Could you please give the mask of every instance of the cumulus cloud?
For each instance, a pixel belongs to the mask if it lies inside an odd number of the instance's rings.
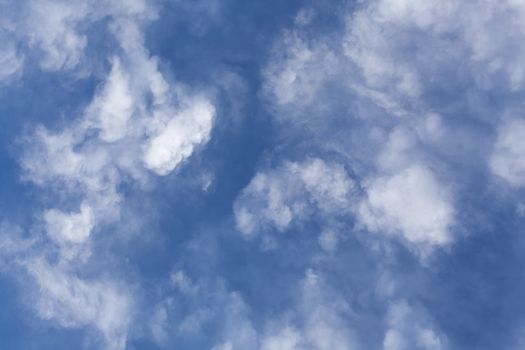
[[[359,182],[351,179],[344,168],[336,163],[327,163],[317,158],[300,163],[287,162],[276,168],[256,174],[248,186],[243,190],[234,207],[236,223],[239,230],[248,235],[269,230],[286,231],[291,225],[314,219],[326,227],[319,237],[319,244],[326,251],[333,251],[339,238],[337,231],[332,224],[338,220],[356,217],[360,226],[369,231],[387,235],[396,235],[423,257],[431,252],[433,248],[450,244],[454,239],[453,230],[455,215],[453,196],[448,186],[444,184],[424,162],[425,157],[418,150],[418,140],[417,131],[402,128],[393,130],[387,139],[382,152],[378,153],[375,167],[377,170]],[[418,132],[437,134],[435,116],[430,116]]]
[[[171,120],[163,127],[159,131],[151,140],[148,144],[144,156],[144,161],[147,167],[160,175],[165,175],[169,173],[182,161],[190,156],[193,152],[196,145],[203,144],[209,141],[214,113],[214,108],[207,100],[197,101],[187,109],[183,110]]]
[[[295,28],[284,31],[264,71],[266,100],[275,110],[274,117],[278,122],[293,117],[295,122],[282,130],[283,134],[304,146],[306,136],[309,149],[339,153],[348,162],[344,165],[353,172],[366,193],[358,209],[347,214],[356,216],[368,231],[394,233],[410,244],[427,251],[431,246],[446,246],[454,240],[455,207],[454,198],[458,185],[449,183],[451,168],[456,167],[457,157],[472,157],[477,160],[485,158],[483,151],[489,143],[478,139],[473,130],[453,129],[464,121],[453,120],[458,105],[436,103],[433,92],[451,90],[470,82],[473,92],[463,95],[465,104],[458,113],[470,113],[477,123],[493,123],[480,107],[470,104],[476,94],[485,94],[496,86],[513,92],[523,84],[519,78],[521,51],[512,47],[510,36],[522,36],[521,26],[517,20],[522,14],[522,7],[515,2],[488,2],[484,8],[455,1],[428,2],[380,0],[361,4],[341,15],[339,24],[327,33],[317,34],[310,20],[296,23]],[[516,146],[504,146],[503,126],[491,162],[492,171],[504,177],[510,178],[513,169],[518,169],[519,161],[505,160],[503,148],[519,152]],[[496,21],[508,20],[507,32],[492,27]],[[250,222],[248,212],[239,210],[237,222]],[[282,215],[280,227],[286,227],[287,208],[275,210]],[[487,42],[498,42],[499,52],[488,48]],[[315,10],[309,9],[309,18],[315,18]],[[286,144],[294,152],[293,141]]]
[[[367,186],[367,199],[361,203],[359,210],[359,217],[369,230],[379,232],[398,234],[411,243],[420,244],[424,247],[444,245],[450,242],[451,238],[450,230],[454,219],[454,211],[449,196],[430,171],[423,167],[415,165],[387,178],[376,178]]]
[[[92,228],[92,213],[90,207],[86,205],[82,205],[79,213],[67,213],[54,209],[50,209],[44,213],[44,217],[47,227],[48,234],[55,240],[59,242],[66,242],[81,243],[88,238]]]
[[[350,210],[350,197],[353,191],[354,183],[341,165],[326,163],[317,157],[300,163],[296,162],[287,162],[275,169],[257,174],[243,191],[234,208],[237,226],[241,232],[248,235],[253,234],[267,226],[274,227],[280,231],[285,231],[294,220],[299,222],[306,219],[317,211],[334,215],[343,215]]]
[[[279,117],[284,119],[296,116],[294,108],[302,109],[314,103],[325,104],[323,100],[319,98],[319,94],[329,79],[339,72],[340,63],[337,56],[329,45],[323,41],[311,43],[297,31],[288,31],[283,34],[282,41],[278,43],[274,49],[275,52],[270,62],[264,71],[264,75],[266,83],[264,87],[266,93],[271,98],[271,102],[283,107],[291,107]]]
[[[344,45],[346,54],[361,70],[367,87],[380,92],[411,99],[419,97],[423,92],[432,86],[447,84],[439,79],[426,80],[438,71],[454,71],[462,67],[462,74],[468,74],[472,82],[483,88],[503,80],[507,88],[513,90],[523,87],[523,50],[512,43],[515,37],[522,35],[523,6],[514,1],[489,1],[480,6],[476,3],[466,3],[452,0],[448,1],[431,1],[427,2],[382,0],[373,2],[350,15],[347,21],[347,32]],[[468,61],[474,69],[456,65]],[[506,21],[505,31],[497,24]],[[387,36],[384,28],[389,28]]]

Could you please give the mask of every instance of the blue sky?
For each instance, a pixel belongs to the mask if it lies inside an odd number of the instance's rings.
[[[524,256],[525,118],[523,113],[525,85],[525,5],[524,1],[392,0],[350,1],[130,0],[125,3],[114,0],[0,0],[0,349],[52,349],[369,350],[521,349],[525,348]]]

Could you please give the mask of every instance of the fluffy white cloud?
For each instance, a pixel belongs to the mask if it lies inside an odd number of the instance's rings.
[[[51,320],[66,328],[76,328],[86,326],[92,326],[102,332],[108,349],[117,350],[125,349],[128,326],[131,320],[131,301],[129,293],[112,282],[83,280],[57,267],[51,266],[39,259],[33,259],[25,263],[28,272],[34,279],[39,289],[36,298],[36,308],[40,318]]]
[[[307,126],[304,131],[320,130],[331,120],[341,117],[338,107],[350,112],[348,117],[361,123],[374,119],[377,125],[386,123],[376,119],[381,112],[400,117],[399,123],[406,123],[410,119],[417,119],[435,110],[436,106],[426,106],[427,98],[437,91],[449,91],[468,82],[471,86],[470,93],[463,96],[465,102],[475,104],[471,91],[489,91],[493,89],[518,90],[524,88],[525,52],[521,46],[515,44],[523,35],[525,8],[520,1],[483,1],[483,7],[477,2],[465,2],[454,0],[436,1],[394,0],[379,0],[362,3],[341,16],[344,28],[320,34],[306,22],[300,23],[292,30],[284,31],[264,71],[266,95],[271,105],[276,108],[276,120],[285,120],[292,117],[301,121],[299,126]],[[476,111],[479,118],[492,118]],[[457,93],[464,94],[466,89]]]
[[[525,140],[523,136],[525,132],[525,120],[518,118],[512,118],[504,121],[499,128],[497,138],[493,152],[490,158],[490,167],[493,173],[506,181],[513,186],[523,186],[525,183]]]
[[[146,148],[144,156],[144,161],[147,167],[160,175],[165,175],[169,173],[183,160],[189,157],[193,152],[196,145],[203,144],[209,140],[213,119],[215,113],[214,108],[207,100],[197,101],[188,108],[181,111],[170,120],[156,135],[152,137]]]
[[[134,111],[134,99],[130,92],[129,79],[123,69],[119,59],[115,58],[113,62],[111,71],[108,76],[104,87],[100,93],[93,102],[91,106],[94,110],[92,112],[98,119],[100,123],[99,127],[101,131],[100,137],[103,141],[110,142],[114,142],[125,136],[128,128],[128,122]]]
[[[54,209],[48,210],[44,213],[44,217],[47,227],[47,232],[50,237],[60,243],[64,242],[81,243],[88,239],[93,226],[93,221],[91,208],[83,203],[78,213],[67,213]]]
[[[264,71],[265,84],[264,88],[267,95],[272,99],[271,101],[282,108],[291,107],[287,112],[280,115],[282,119],[296,116],[293,109],[297,108],[301,109],[313,103],[321,104],[326,103],[317,96],[329,78],[339,72],[340,63],[337,56],[328,45],[322,41],[311,44],[296,31],[289,31],[284,33],[283,38],[274,49],[274,55]]]
[[[464,2],[453,0],[423,2],[410,0],[399,1],[387,0],[373,1],[350,15],[347,21],[347,32],[344,45],[346,54],[362,71],[367,87],[384,93],[411,98],[417,98],[423,90],[433,85],[445,83],[437,79],[430,81],[426,80],[440,70],[444,72],[456,70],[459,64],[467,62],[476,69],[464,69],[462,74],[470,74],[472,82],[483,88],[488,87],[502,77],[510,89],[523,88],[525,66],[523,60],[525,53],[522,48],[514,44],[517,37],[523,37],[523,19],[525,14],[523,5],[515,1],[484,1],[482,7],[476,2]],[[505,23],[504,30],[500,23]]]
[[[418,165],[414,165],[398,173],[385,177],[374,179],[367,187],[367,198],[361,204],[358,211],[360,219],[369,230],[377,232],[382,232],[399,235],[408,241],[423,248],[435,246],[445,245],[451,241],[451,234],[450,230],[454,220],[454,212],[450,197],[446,190],[436,179],[432,172],[426,168]]]
[[[520,88],[521,81],[517,74],[522,53],[507,46],[512,42],[501,29],[488,30],[478,20],[491,28],[495,21],[509,17],[508,30],[516,35],[522,35],[521,27],[516,19],[522,16],[515,2],[486,2],[487,9],[453,0],[424,2],[379,0],[360,4],[342,16],[341,28],[318,34],[309,26],[310,20],[297,22],[295,28],[284,32],[264,71],[266,97],[275,111],[275,119],[281,121],[294,117],[294,123],[281,131],[289,138],[307,139],[309,147],[340,154],[357,179],[367,179],[361,181],[366,193],[358,206],[351,206],[347,216],[356,215],[363,227],[370,231],[397,235],[421,255],[426,255],[433,247],[444,246],[453,241],[455,213],[452,187],[444,183],[448,169],[447,161],[457,156],[449,144],[453,133],[447,124],[449,116],[436,113],[436,106],[428,104],[429,91],[445,90],[458,82],[440,78],[451,75],[452,79],[470,79],[476,89],[484,90],[495,84],[510,89]],[[263,192],[268,187],[267,205],[259,205],[261,215],[256,217],[246,206],[237,206],[236,216],[238,227],[245,232],[257,230],[258,221],[272,221],[277,229],[284,230],[294,218],[294,208],[282,199],[286,194],[259,173],[244,193]],[[486,41],[498,42],[505,48],[501,57],[482,44]],[[326,232],[320,237],[320,245],[327,251],[336,237]],[[453,72],[468,63],[461,76]],[[323,217],[325,221],[334,220],[332,211]],[[495,61],[508,63],[495,67]],[[310,10],[310,18],[315,17],[315,11]],[[471,142],[465,135],[463,143]],[[516,11],[515,15],[509,15],[511,9]]]
[[[349,211],[349,200],[353,190],[354,184],[343,167],[337,164],[330,164],[316,158],[301,163],[287,162],[275,169],[262,173],[257,174],[243,191],[234,208],[237,226],[242,233],[249,235],[270,225],[283,232],[295,220],[301,221],[318,211],[320,215],[330,214],[335,215],[343,215]]]

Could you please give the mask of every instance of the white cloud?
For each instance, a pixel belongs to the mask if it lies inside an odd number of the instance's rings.
[[[390,93],[394,93],[410,97],[418,97],[428,74],[440,69],[445,71],[457,69],[456,65],[466,62],[475,69],[463,69],[463,74],[470,74],[473,83],[483,88],[489,86],[498,80],[498,75],[504,77],[507,87],[513,90],[523,87],[525,66],[523,62],[525,52],[519,45],[515,45],[516,38],[523,37],[523,19],[525,15],[525,9],[519,1],[484,1],[482,6],[477,2],[464,2],[452,0],[422,2],[411,0],[396,1],[390,0],[382,0],[373,2],[352,14],[347,21],[347,36],[345,42],[346,53],[361,69],[369,87]],[[430,86],[440,81],[431,82],[425,81],[425,85]]]
[[[28,3],[25,9],[33,22],[29,28],[42,27],[25,34],[22,26],[19,35],[27,35],[31,46],[43,52],[40,63],[44,70],[74,70],[81,66],[87,44],[87,29],[96,23],[106,27],[118,45],[104,54],[111,63],[111,68],[96,90],[90,104],[67,124],[52,131],[40,125],[23,139],[25,148],[20,161],[24,178],[54,194],[58,201],[41,213],[45,235],[39,237],[41,246],[32,245],[23,249],[18,259],[38,286],[35,307],[40,318],[52,320],[62,327],[94,327],[105,337],[109,349],[124,349],[135,311],[132,297],[121,282],[103,277],[104,271],[85,277],[82,272],[93,268],[93,264],[110,257],[92,250],[96,229],[119,221],[125,197],[119,190],[124,181],[139,188],[154,175],[167,175],[209,140],[216,110],[205,92],[189,94],[181,84],[167,81],[159,66],[159,59],[150,55],[146,47],[142,33],[145,19],[152,19],[152,7],[142,1],[127,2],[125,6],[115,1],[106,0],[102,5],[98,2],[50,2]],[[162,339],[162,328],[155,334]],[[34,229],[34,234],[42,234],[42,230]],[[107,23],[96,21],[107,17]],[[104,244],[100,238],[96,244]],[[93,262],[92,254],[98,255]],[[162,321],[161,314],[156,321]]]
[[[285,231],[294,220],[302,221],[319,210],[318,215],[343,215],[349,211],[349,197],[352,193],[354,184],[343,167],[337,164],[326,163],[320,159],[314,158],[301,163],[293,162],[287,162],[280,166],[267,172],[257,174],[243,191],[234,208],[237,226],[241,232],[248,235],[253,234],[268,226],[273,226],[280,231]]]
[[[170,343],[177,345],[184,344],[189,337],[190,343],[194,343],[194,337],[198,335],[202,347],[217,350],[229,349],[233,350],[258,349],[258,334],[251,322],[249,306],[245,302],[241,294],[228,289],[226,281],[221,278],[210,278],[194,279],[182,270],[175,270],[170,277],[170,286],[166,288],[164,299],[160,307],[156,308],[154,314],[156,321],[153,331],[161,335],[159,343],[163,348],[170,347]],[[206,338],[199,337],[210,329],[214,329]]]
[[[523,136],[525,132],[525,120],[518,118],[504,120],[498,130],[497,138],[492,155],[490,157],[490,167],[493,173],[506,181],[513,186],[521,186],[525,185],[525,140]]]
[[[169,173],[182,161],[190,156],[193,152],[196,145],[203,144],[209,140],[212,127],[213,118],[215,113],[214,108],[207,100],[202,101],[197,101],[187,108],[181,111],[176,115],[152,137],[146,148],[144,156],[144,161],[147,167],[155,172],[159,175],[165,175]]]
[[[376,173],[364,181],[366,190],[366,197],[361,203],[357,213],[358,217],[368,230],[382,233],[399,235],[424,258],[435,247],[447,245],[453,241],[453,228],[455,220],[455,210],[451,188],[438,179],[435,174],[426,164],[432,164],[434,159],[421,150],[426,145],[431,145],[442,137],[443,131],[440,117],[433,114],[429,114],[417,122],[414,129],[405,127],[394,128],[390,133],[383,147],[377,158]],[[438,164],[436,168],[443,166]]]
[[[95,114],[99,120],[101,133],[100,138],[104,141],[109,142],[113,142],[117,141],[126,135],[128,126],[127,124],[134,111],[134,100],[131,94],[129,84],[129,79],[123,71],[119,58],[114,58],[111,71],[107,77],[105,85],[103,89],[93,102],[91,108],[95,109],[91,113]]]
[[[34,279],[39,288],[36,297],[36,308],[39,316],[43,319],[51,320],[66,328],[77,328],[85,326],[92,326],[99,330],[104,336],[108,349],[117,350],[124,350],[126,343],[127,331],[131,318],[131,297],[124,289],[118,287],[111,282],[83,280],[57,267],[51,266],[38,258],[25,263],[28,272]]]
[[[501,30],[490,31],[479,26],[475,18],[491,27],[496,18],[504,19],[509,13],[497,8],[501,2],[489,1],[487,13],[479,7],[455,1],[431,1],[427,2],[380,0],[361,4],[342,17],[343,28],[319,34],[305,21],[296,24],[295,30],[284,31],[264,71],[266,96],[275,111],[275,119],[281,121],[293,117],[295,122],[281,131],[288,139],[294,137],[301,142],[306,139],[310,148],[339,153],[347,161],[346,166],[361,179],[366,192],[359,205],[348,205],[347,217],[355,216],[366,230],[398,236],[421,256],[426,256],[434,247],[445,246],[452,242],[455,214],[452,187],[444,182],[449,170],[447,162],[451,157],[447,143],[452,136],[445,116],[435,111],[435,106],[427,106],[429,91],[448,89],[450,82],[439,77],[453,75],[463,61],[473,68],[461,71],[479,89],[486,89],[485,78],[495,81],[508,78],[505,86],[513,90],[520,82],[509,77],[515,74],[503,67],[495,70],[490,68],[494,57],[488,52],[475,55],[482,40],[510,42]],[[299,212],[288,194],[279,187],[293,188],[270,182],[268,173],[258,173],[241,197],[246,199],[249,192],[256,193],[267,192],[267,203],[251,201],[262,210],[251,211],[249,205],[236,207],[237,225],[242,232],[256,231],[269,222],[281,231],[287,228]],[[513,61],[522,56],[520,52],[508,49],[502,60]],[[329,251],[332,236],[326,233],[320,237],[320,245]],[[508,29],[518,36],[522,32],[513,17]],[[327,210],[323,222],[334,220],[337,210]],[[506,2],[502,5],[505,9],[515,9],[517,4]]]
[[[348,317],[351,312],[345,298],[331,292],[319,274],[312,270],[307,270],[305,277],[302,283],[302,308],[304,323],[304,337],[311,348],[322,350],[349,350],[356,347],[356,342],[353,338],[354,332],[350,323],[351,317]]]
[[[304,350],[308,349],[325,350],[348,350],[358,348],[358,343],[354,336],[354,330],[351,323],[352,313],[344,298],[330,290],[319,274],[310,269],[307,270],[298,290],[296,303],[291,310],[285,310],[284,315],[293,315],[294,323],[287,318],[270,320],[267,331],[261,335],[261,350]]]
[[[0,15],[0,26],[12,33],[18,41],[28,46],[37,55],[32,55],[43,70],[52,71],[71,71],[79,69],[87,69],[85,56],[90,38],[86,30],[90,26],[98,24],[104,19],[110,17],[133,17],[140,20],[154,18],[155,12],[147,1],[139,0],[126,1],[126,6],[122,5],[120,1],[111,0],[91,1],[93,0],[83,1],[73,0],[69,1],[59,0],[55,1],[45,0],[36,1],[28,0],[22,0],[17,7],[2,4],[5,9],[4,14]]]
[[[186,94],[183,87],[179,85],[170,86],[158,68],[158,59],[150,56],[144,45],[139,20],[135,22],[131,18],[119,19],[118,12],[111,28],[124,52],[119,55],[110,52],[112,68],[82,115],[72,123],[60,131],[52,132],[42,127],[38,127],[33,137],[26,140],[28,148],[21,161],[26,178],[42,186],[59,185],[62,190],[76,196],[80,195],[91,210],[92,227],[101,222],[118,220],[122,197],[118,192],[118,185],[127,177],[143,183],[148,176],[148,169],[160,175],[167,175],[183,160],[189,157],[197,146],[206,143],[210,136],[215,109],[205,96],[191,96]]]
[[[96,331],[100,334],[92,338],[91,343],[100,344],[101,348],[112,350],[125,350],[129,327],[132,321],[134,296],[129,287],[106,274],[102,276],[80,277],[79,272],[83,269],[77,256],[71,256],[69,260],[50,261],[49,257],[56,251],[37,237],[29,237],[17,228],[3,224],[0,228],[0,245],[1,271],[13,274],[16,280],[23,288],[19,294],[26,303],[26,307],[35,311],[37,317],[64,328],[72,329],[87,328]],[[78,220],[82,213],[76,214],[53,213],[51,226],[57,225],[58,229],[67,230],[74,228],[62,226]],[[67,245],[70,241],[61,241],[60,244]],[[70,246],[66,246],[69,252],[73,251]],[[73,234],[76,232],[70,231],[66,234]]]
[[[108,274],[81,278],[78,274],[82,267],[73,260],[63,263],[50,261],[49,256],[54,254],[54,249],[36,237],[29,237],[18,228],[3,223],[0,227],[0,245],[1,271],[13,274],[15,279],[23,288],[19,294],[22,300],[26,302],[26,307],[35,311],[38,318],[51,322],[55,325],[70,329],[88,328],[99,332],[97,336],[91,339],[91,344],[100,344],[101,348],[113,350],[121,350],[125,349],[128,330],[132,320],[134,294],[131,290]]]
[[[363,3],[341,15],[344,28],[318,34],[306,21],[296,23],[295,29],[284,31],[274,48],[273,53],[264,70],[264,88],[271,106],[276,108],[275,120],[294,119],[316,131],[339,114],[332,111],[343,103],[353,113],[347,117],[371,118],[377,115],[377,109],[371,108],[370,102],[392,116],[416,118],[433,111],[424,102],[437,91],[448,91],[467,82],[480,92],[495,89],[519,90],[525,86],[525,50],[515,43],[524,37],[525,6],[519,1],[483,1],[483,7],[477,2],[464,2],[452,0],[437,1],[393,0],[379,0]],[[297,16],[301,19],[308,10],[303,9]]]
[[[46,231],[51,238],[59,243],[65,243],[69,242],[74,243],[80,243],[84,242],[88,239],[93,227],[93,220],[91,208],[88,205],[82,204],[78,213],[67,213],[54,209],[45,211],[44,217],[47,227]]]
[[[305,107],[315,103],[320,104],[325,102],[317,97],[330,76],[334,76],[338,71],[340,64],[337,56],[328,45],[321,41],[311,44],[307,39],[303,38],[299,32],[291,31],[283,33],[283,38],[274,49],[274,55],[264,71],[265,84],[264,88],[267,95],[272,99],[271,101],[288,112],[280,113],[278,117],[284,119],[297,116],[293,109],[298,109],[302,111]],[[293,107],[287,110],[286,106]]]
[[[40,63],[41,67],[46,70],[68,70],[77,66],[82,58],[84,50],[87,44],[87,37],[79,32],[76,27],[88,14],[88,8],[86,4],[78,3],[73,7],[64,2],[50,1],[38,1],[29,3],[29,10],[27,22],[28,28],[27,27],[28,42],[30,46],[39,48],[43,53]]]
[[[382,233],[399,235],[407,241],[424,250],[436,246],[448,244],[452,238],[450,230],[454,220],[454,212],[450,197],[446,189],[438,181],[429,169],[419,165],[415,165],[390,176],[375,178],[367,187],[367,198],[361,203],[358,213],[360,220],[369,230]]]
[[[233,292],[227,294],[228,295],[225,301],[226,312],[223,320],[222,321],[222,336],[224,339],[222,342],[227,349],[236,350],[240,350],[252,348],[256,348],[258,343],[258,335],[249,318],[249,308],[245,303],[240,294]]]

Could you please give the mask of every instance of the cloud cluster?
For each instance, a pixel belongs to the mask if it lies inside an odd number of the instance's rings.
[[[376,248],[374,244],[365,243],[367,235],[383,242],[400,242],[424,264],[439,249],[453,247],[461,231],[459,217],[466,218],[461,206],[483,173],[490,182],[498,180],[517,189],[523,185],[523,146],[519,135],[523,134],[522,103],[517,97],[524,89],[524,50],[517,42],[523,38],[524,5],[519,1],[486,1],[478,2],[444,1],[378,0],[340,6],[338,22],[327,29],[322,6],[312,5],[301,10],[292,26],[282,31],[263,70],[263,98],[276,126],[278,137],[272,140],[275,152],[266,155],[265,162],[278,165],[259,170],[237,199],[234,209],[237,229],[246,235],[287,231],[306,222],[321,228],[319,238],[321,249],[333,252],[334,246],[344,245],[333,228],[333,222],[343,222],[345,236],[365,232],[359,236],[365,246]],[[426,311],[413,311],[413,300],[388,297],[386,303],[391,305],[385,322],[390,325],[383,342],[384,349],[441,349],[449,347],[445,336],[424,326],[432,317],[421,316]],[[267,347],[303,348],[304,337],[293,327],[282,327],[280,331],[268,338]],[[309,170],[309,162],[291,162],[298,154],[315,154],[317,164],[324,164],[330,176],[310,177],[314,186],[306,186],[300,168]],[[389,261],[391,254],[377,257],[378,263]],[[326,197],[317,197],[317,189],[325,188]],[[349,187],[340,186],[342,177],[348,179]],[[501,101],[491,105],[485,101]]]
[[[58,186],[82,200],[80,212],[59,213],[56,208],[45,213],[45,219],[49,226],[63,233],[48,233],[54,237],[72,241],[84,241],[96,223],[118,219],[121,198],[117,187],[127,179],[144,182],[150,171],[159,175],[167,175],[192,154],[195,148],[209,140],[215,111],[210,101],[204,96],[186,94],[182,86],[169,84],[158,69],[157,59],[149,55],[143,44],[143,40],[139,25],[131,18],[116,18],[110,27],[120,45],[121,53],[111,57],[111,68],[106,79],[97,90],[92,101],[71,125],[59,131],[52,131],[40,126],[27,140],[28,149],[21,161],[27,179],[37,184]],[[64,233],[68,228],[82,224],[76,235],[84,239],[73,239],[72,234]]]
[[[455,348],[454,338],[445,331],[443,314],[432,310],[439,302],[433,293],[446,274],[446,258],[458,276],[464,262],[453,260],[454,255],[475,248],[465,247],[478,230],[467,227],[479,218],[478,201],[496,197],[503,203],[510,188],[520,195],[525,183],[525,120],[521,114],[525,77],[524,40],[525,7],[522,1],[380,0],[323,4],[305,1],[288,27],[280,30],[264,62],[252,62],[233,44],[217,54],[221,59],[201,58],[184,67],[190,70],[212,62],[203,72],[230,64],[237,73],[220,71],[211,74],[235,115],[246,112],[248,118],[218,118],[223,107],[211,89],[190,87],[171,78],[160,58],[150,52],[146,26],[163,15],[159,8],[180,11],[171,26],[160,25],[156,30],[178,30],[176,39],[188,35],[193,41],[174,55],[174,64],[182,57],[193,57],[200,47],[235,32],[236,27],[223,18],[238,12],[241,1],[179,1],[53,0],[9,2],[0,0],[0,86],[33,74],[91,79],[90,96],[54,125],[30,125],[17,146],[22,178],[41,198],[26,230],[0,226],[0,268],[20,277],[23,295],[38,317],[62,328],[86,330],[95,335],[87,346],[117,350],[127,349],[134,335],[154,347],[223,350],[256,349],[260,350],[441,349]],[[143,198],[156,180],[173,175],[211,140],[219,122],[219,132],[237,128],[234,141],[218,136],[209,155],[184,176],[191,177],[207,163],[222,163],[216,175],[205,168],[198,177],[207,197],[169,210],[171,217],[162,219],[162,239],[152,245],[159,251],[134,253],[148,261],[141,264],[113,252],[115,231],[127,229],[128,194]],[[259,131],[241,130],[259,123],[267,127],[253,144],[246,141]],[[261,110],[272,120],[253,121]],[[253,22],[246,29],[266,37]],[[139,212],[130,215],[138,221],[150,214]],[[524,203],[509,203],[521,213]],[[452,298],[454,285],[442,292]],[[210,28],[225,26],[217,34]]]
[[[71,273],[50,265],[46,262],[38,258],[27,261],[24,266],[29,274],[34,280],[39,289],[39,295],[35,296],[36,308],[40,318],[54,321],[61,326],[67,328],[76,328],[88,326],[93,326],[102,333],[105,339],[105,347],[112,349],[124,349],[126,345],[128,328],[132,318],[132,302],[131,297],[124,287],[118,285],[112,280],[87,280],[77,277]]]
[[[94,233],[103,231],[104,225],[118,221],[122,204],[125,200],[119,188],[124,184],[139,188],[153,175],[168,175],[210,138],[215,112],[214,106],[206,92],[190,94],[184,86],[167,80],[159,68],[158,58],[150,55],[144,43],[143,28],[147,20],[155,17],[155,8],[143,1],[131,1],[125,6],[118,2],[74,2],[46,1],[42,2],[25,2],[20,5],[20,26],[16,31],[17,38],[35,52],[42,70],[66,72],[80,69],[90,45],[87,32],[95,27],[111,34],[116,44],[115,49],[106,53],[111,67],[98,86],[90,103],[65,125],[53,130],[39,125],[22,140],[23,149],[20,161],[24,178],[56,196],[57,200],[39,215],[41,224],[35,226],[36,239],[41,242],[37,245],[31,245],[16,254],[16,265],[24,269],[39,289],[35,296],[35,308],[39,317],[53,321],[66,328],[90,326],[99,330],[105,339],[107,349],[124,349],[133,312],[133,293],[121,285],[126,283],[111,275],[83,277],[83,272],[96,262],[91,259]],[[15,61],[18,56],[9,45],[0,56],[6,64],[2,76],[12,75],[19,67]]]
[[[308,270],[297,286],[293,302],[289,308],[270,318],[263,320],[262,325],[256,325],[251,318],[252,310],[239,293],[228,291],[228,286],[220,279],[215,281],[193,280],[184,271],[178,270],[172,274],[168,297],[158,307],[151,325],[151,329],[158,344],[166,348],[171,344],[178,344],[182,346],[197,346],[220,350],[236,350],[247,349],[271,350],[328,349],[341,350],[354,349],[358,344],[353,335],[352,325],[347,318],[350,307],[341,296],[329,291],[328,287],[314,271]],[[215,331],[206,338],[192,339],[191,335],[198,334],[211,327]],[[182,305],[193,305],[188,309]]]
[[[191,347],[208,348],[216,350],[253,348],[257,342],[257,333],[249,317],[249,308],[239,293],[229,289],[226,282],[221,278],[194,278],[183,270],[178,269],[172,272],[163,290],[162,300],[157,304],[148,325],[152,338],[159,347],[166,348],[177,346],[190,348]],[[212,331],[205,337],[199,335],[208,330]]]
[[[316,215],[345,215],[350,209],[350,200],[353,190],[354,184],[343,167],[337,164],[328,164],[317,157],[300,163],[294,162],[287,162],[275,169],[262,173],[258,173],[243,191],[234,208],[236,223],[240,231],[247,235],[251,235],[269,226],[283,232],[294,222],[300,222]]]
[[[30,1],[11,2],[7,1],[0,3],[2,14],[0,18],[0,29],[4,35],[1,39],[10,38],[12,43],[16,41],[18,49],[13,49],[19,59],[17,64],[12,63],[11,69],[22,69],[23,57],[28,56],[44,71],[58,72],[79,70],[84,72],[89,65],[85,58],[90,45],[89,38],[92,27],[110,18],[125,17],[132,17],[136,20],[143,22],[155,18],[157,12],[150,2],[143,0],[134,0],[127,2],[125,6],[121,3],[113,0],[93,1],[59,1],[46,0],[37,2]]]
[[[422,250],[434,246],[446,245],[450,240],[450,230],[453,220],[454,210],[447,195],[428,169],[418,166],[414,166],[390,177],[384,178],[376,178],[367,186],[367,200],[362,202],[359,211],[360,218],[369,230],[389,233],[400,233],[408,242],[421,245]]]
[[[356,216],[370,231],[398,233],[406,240],[424,250],[431,246],[444,246],[454,241],[455,199],[463,194],[454,191],[468,191],[457,183],[450,183],[456,175],[458,158],[471,159],[479,167],[485,167],[512,185],[520,185],[519,141],[515,141],[520,129],[520,119],[507,114],[515,114],[520,105],[515,99],[509,98],[510,112],[504,107],[483,108],[478,102],[504,90],[509,96],[523,89],[523,53],[513,40],[522,36],[523,5],[515,1],[475,3],[463,3],[455,0],[427,2],[382,0],[360,4],[350,10],[341,12],[339,24],[329,31],[316,34],[316,8],[312,5],[307,21],[297,17],[294,28],[283,31],[264,70],[264,96],[282,130],[290,152],[331,152],[346,160],[342,164],[357,176],[355,180],[365,191],[366,197]],[[495,145],[490,144],[494,134],[486,131],[498,124],[502,120]],[[286,221],[286,210],[277,210],[281,216],[281,228]],[[495,24],[506,22],[505,30]]]

